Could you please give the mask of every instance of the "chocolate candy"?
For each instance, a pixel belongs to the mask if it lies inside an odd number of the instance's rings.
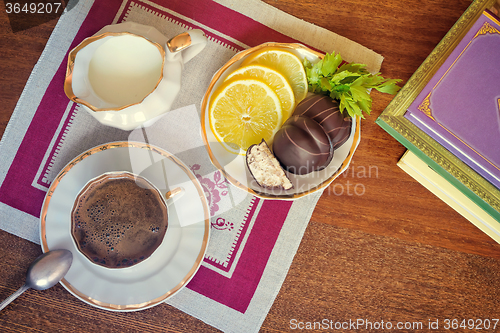
[[[339,108],[339,104],[336,100],[332,100],[329,96],[315,94],[303,100],[296,108],[294,112],[294,115],[306,116],[316,121],[323,127],[330,138],[334,149],[336,149],[346,142],[351,133],[352,121],[351,117],[344,117]]]
[[[270,150],[264,139],[263,138],[260,144],[251,145],[247,151],[246,156],[246,162],[252,176],[256,181],[259,186],[271,189],[278,189],[287,190],[293,188],[293,186],[290,180],[287,176],[277,160]]]
[[[293,116],[284,123],[282,127],[275,135],[273,145],[273,152],[283,168],[292,173],[301,175],[320,170],[326,167],[333,157],[333,147],[330,139],[323,127],[313,120],[304,116]]]

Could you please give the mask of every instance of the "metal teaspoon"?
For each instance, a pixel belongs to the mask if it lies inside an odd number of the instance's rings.
[[[0,304],[0,311],[25,291],[30,288],[37,290],[44,290],[50,288],[59,282],[65,275],[68,271],[72,263],[73,257],[72,253],[68,250],[63,249],[57,250],[49,251],[39,256],[30,266],[28,270],[25,284]]]

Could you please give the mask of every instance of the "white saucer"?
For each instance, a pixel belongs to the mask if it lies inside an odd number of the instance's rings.
[[[114,311],[137,311],[157,305],[178,291],[189,282],[200,266],[207,248],[210,229],[209,211],[204,192],[200,184],[189,168],[174,156],[156,147],[136,142],[113,142],[93,148],[77,157],[62,170],[53,182],[47,193],[41,212],[41,243],[43,252],[55,249],[69,249],[73,254],[73,263],[69,271],[61,283],[72,294],[86,303],[102,309]],[[93,263],[78,251],[71,235],[71,210],[77,194],[90,179],[109,171],[128,171],[143,176],[152,183],[164,194],[170,189],[180,186],[185,190],[169,207],[169,225],[163,242],[151,256],[142,262],[131,267],[116,269],[110,269]]]

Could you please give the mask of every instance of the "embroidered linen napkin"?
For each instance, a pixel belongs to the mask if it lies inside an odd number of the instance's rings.
[[[188,285],[176,295],[168,299],[168,303],[224,331],[254,332],[259,330],[284,280],[320,193],[316,193],[294,201],[263,200],[252,196],[230,185],[210,162],[200,135],[200,106],[203,95],[214,73],[238,51],[266,42],[299,42],[324,52],[341,52],[345,60],[366,63],[370,71],[375,72],[380,68],[382,57],[359,45],[333,33],[290,16],[258,0],[245,1],[175,0],[80,0],[72,10],[62,15],[20,98],[0,144],[0,228],[39,244],[39,220],[40,210],[47,188],[62,167],[80,153],[97,145],[112,141],[144,141],[146,135],[149,142],[174,154],[187,164],[203,186],[210,207],[212,231],[208,249],[201,268]],[[185,65],[181,91],[170,112],[146,130],[123,131],[101,125],[85,111],[66,97],[63,90],[67,53],[85,38],[92,35],[106,25],[127,21],[153,26],[169,38],[194,27],[204,30],[210,42],[202,53]]]

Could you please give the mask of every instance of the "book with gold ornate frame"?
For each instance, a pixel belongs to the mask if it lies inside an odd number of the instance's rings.
[[[500,142],[500,18],[485,10],[468,32],[408,108],[405,117],[447,149],[496,187],[500,189],[500,144],[494,144]]]
[[[495,186],[495,180],[488,177],[465,158],[453,149],[453,145],[447,145],[447,134],[454,134],[433,117],[432,110],[429,116],[426,100],[430,101],[427,97],[449,72],[468,44],[468,39],[472,40],[477,26],[485,17],[499,20],[487,10],[496,4],[496,0],[475,0],[455,24],[413,75],[376,121],[384,129],[414,153],[449,182],[493,217],[500,222],[500,187]],[[436,107],[446,99],[450,100],[450,95],[446,97],[442,92],[447,89],[441,89],[440,96],[434,98]],[[490,144],[498,146],[499,139]],[[440,139],[440,130],[444,139]],[[438,120],[444,120],[443,116]],[[455,139],[460,139],[455,135]]]

